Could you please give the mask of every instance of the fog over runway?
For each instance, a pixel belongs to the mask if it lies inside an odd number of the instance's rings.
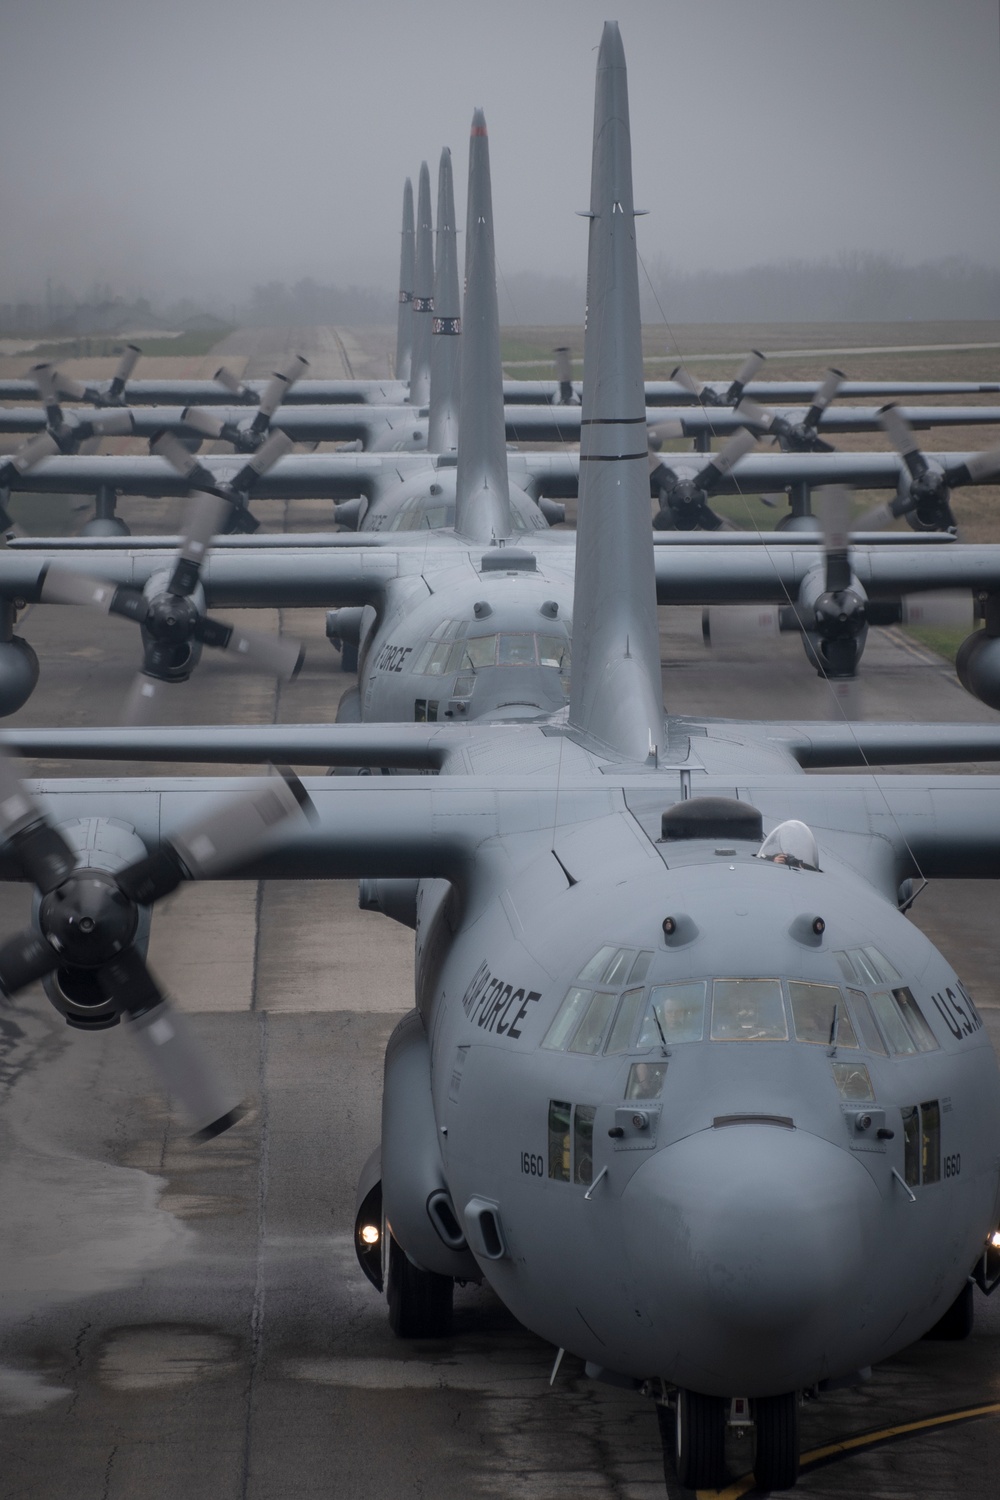
[[[245,1120],[212,1144],[192,1146],[172,1117],[121,1027],[89,1037],[70,1031],[36,991],[0,1012],[0,1409],[3,1433],[2,1500],[319,1500],[474,1500],[491,1496],[535,1500],[650,1500],[664,1491],[653,1405],[639,1395],[584,1380],[580,1363],[568,1354],[551,1389],[553,1349],[519,1327],[486,1289],[460,1290],[454,1336],[440,1343],[399,1343],[389,1332],[385,1308],[356,1264],[351,1236],[356,1177],[378,1134],[382,1049],[411,999],[412,933],[356,906],[356,886],[346,882],[222,882],[184,889],[163,903],[155,919],[150,961],[251,1107]],[[808,1404],[803,1412],[803,1450],[957,1408],[1000,1401],[1000,1309],[977,1296],[977,1331],[966,1345],[921,1343],[876,1370],[870,1382]],[[798,638],[707,653],[697,610],[661,611],[665,700],[678,713],[824,718],[828,691],[808,667]],[[995,1415],[857,1453],[803,1474],[799,1496],[992,1500],[1000,1464],[1000,1421]],[[40,688],[12,723],[99,724],[114,720],[138,657],[130,627],[77,610],[36,608],[22,626],[43,662]],[[308,644],[305,672],[287,687],[229,670],[220,656],[207,655],[172,713],[176,722],[332,721],[347,678],[324,637],[322,611],[287,612],[279,623]],[[988,721],[993,714],[961,691],[947,665],[897,631],[873,630],[863,663],[865,708],[878,717]],[[936,883],[919,898],[912,917],[947,953],[974,992],[995,1045],[1000,1044],[995,883]],[[307,531],[329,523],[328,504],[266,502],[256,507],[267,527]],[[299,338],[250,339],[246,375],[264,374]],[[1,888],[0,939],[23,925],[31,900],[23,887]],[[162,532],[176,528],[176,502],[131,502],[122,511]],[[315,375],[343,375],[350,334],[309,351]],[[729,1453],[735,1477],[750,1465],[746,1440]],[[122,769],[91,764],[57,769],[90,775]],[[260,611],[237,616],[261,628]]]

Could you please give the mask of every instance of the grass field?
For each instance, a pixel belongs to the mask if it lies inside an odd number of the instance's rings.
[[[213,347],[232,332],[231,328],[218,328],[208,331],[196,331],[160,337],[142,337],[141,344],[144,360],[161,356],[201,356],[209,353]],[[60,340],[38,345],[32,352],[32,358],[56,358],[65,359],[114,357],[121,353],[126,341],[120,337],[110,338],[90,336],[71,340]]]

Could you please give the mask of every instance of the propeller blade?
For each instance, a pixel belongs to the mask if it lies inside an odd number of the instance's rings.
[[[1000,473],[1000,449],[993,449],[971,456],[962,466],[971,483],[975,483],[981,480],[993,477]]]
[[[31,374],[44,400],[49,401],[54,400],[59,396],[76,401],[83,401],[87,399],[87,388],[84,384],[61,372],[53,363],[43,363],[32,368]]]
[[[54,564],[44,564],[39,574],[40,602],[91,607],[103,613],[112,613],[141,622],[147,612],[146,600],[141,591],[125,586],[121,586]]]
[[[0,753],[0,833],[12,846],[22,870],[42,894],[54,889],[64,881],[77,865],[76,856],[58,830],[48,822],[44,813],[31,797],[18,775],[13,762],[8,755]]]
[[[120,721],[124,726],[141,727],[155,723],[158,719],[158,709],[162,700],[161,696],[168,686],[162,679],[152,677],[142,670],[134,676],[120,714]]]
[[[766,604],[714,606],[704,608],[702,614],[702,634],[705,645],[711,647],[724,647],[742,644],[755,639],[775,637],[779,632],[779,606]]]
[[[52,972],[60,965],[59,955],[39,933],[29,928],[6,941],[0,948],[0,992],[11,997],[32,983]]]
[[[290,453],[294,447],[293,441],[283,430],[275,430],[268,437],[255,454],[250,457],[231,483],[232,490],[243,491],[251,487],[255,480],[261,477],[283,457]]]
[[[213,485],[213,476],[203,467],[195,456],[180,441],[172,432],[161,432],[150,445],[150,451],[155,455],[163,458],[188,481],[197,480],[204,488]]]
[[[182,423],[188,428],[199,433],[208,438],[216,440],[221,438],[225,424],[220,418],[210,411],[200,408],[188,406],[181,413]]]
[[[222,803],[196,823],[170,837],[161,847],[116,875],[117,884],[127,897],[146,906],[177,888],[186,879],[214,878],[245,861],[258,847],[270,830],[288,818],[315,819],[315,809],[304,786],[289,768],[280,768],[278,774],[252,782],[247,791]]]
[[[201,1138],[209,1138],[230,1127],[240,1116],[228,1100],[207,1066],[187,1022],[163,996],[136,947],[131,947],[97,971],[97,980],[104,997],[130,1017],[128,1029],[144,1053],[166,1094],[178,1100]]]
[[[749,423],[767,433],[776,430],[778,420],[776,415],[749,398],[743,397],[736,407],[736,414],[747,419]]]
[[[648,429],[648,443],[651,448],[658,450],[661,444],[666,441],[683,438],[685,434],[682,421],[676,420],[665,420],[651,425]]]
[[[750,382],[765,362],[766,356],[758,350],[752,350],[740,368],[728,391],[729,398],[735,403],[739,398],[746,384]]]
[[[293,680],[301,669],[305,658],[305,649],[298,641],[262,632],[244,631],[207,617],[195,633],[207,646],[232,652],[250,669],[263,672],[285,681]]]
[[[176,556],[167,589],[171,594],[188,598],[197,585],[202,565],[213,538],[223,533],[231,508],[230,503],[223,497],[202,492],[196,492],[190,497],[182,530],[182,543]]]
[[[819,487],[815,492],[825,557],[825,584],[827,592],[838,593],[850,585],[851,574],[849,556],[849,532],[851,505],[850,490],[841,485]]]
[[[826,683],[831,694],[831,717],[836,720],[858,721],[863,717],[861,706],[860,678],[856,674],[852,676],[827,678]]]
[[[903,459],[912,478],[919,479],[928,471],[928,464],[921,451],[911,428],[896,406],[888,405],[880,410],[879,419],[891,443]]]
[[[812,404],[809,409],[802,425],[808,428],[818,426],[825,411],[834,398],[846,377],[842,371],[831,368],[814,396]]]
[[[227,367],[223,366],[215,372],[213,379],[233,395],[241,397],[246,394],[246,388],[239,380]]]
[[[572,384],[572,377],[570,351],[567,346],[560,346],[553,349],[556,380],[563,386]]]
[[[284,400],[288,392],[309,367],[309,362],[304,357],[297,355],[282,369],[274,372],[263,393],[259,405],[259,415],[269,419]]]
[[[853,530],[860,532],[875,531],[884,529],[891,525],[898,517],[892,508],[891,502],[884,502],[868,510],[856,521]]]
[[[134,370],[142,352],[140,347],[134,344],[127,344],[123,350],[112,381],[112,390],[117,393],[121,391]]]
[[[740,458],[757,447],[757,437],[746,428],[741,428],[727,441],[719,452],[713,455],[703,469],[695,477],[694,484],[708,494],[727,475]]]
[[[975,623],[975,615],[973,597],[970,591],[930,591],[923,593],[904,595],[901,601],[901,623],[929,627],[972,630]]]
[[[700,399],[704,387],[703,383],[697,380],[687,371],[683,365],[679,365],[672,373],[670,378],[697,399]]]
[[[131,436],[134,431],[134,420],[130,410],[114,410],[99,413],[88,419],[88,424],[95,434],[102,436]]]
[[[22,445],[7,459],[2,461],[3,466],[9,463],[22,476],[44,459],[59,452],[58,444],[53,436],[46,431],[35,435]]]

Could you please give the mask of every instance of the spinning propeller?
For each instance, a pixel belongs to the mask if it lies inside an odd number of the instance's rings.
[[[672,370],[670,379],[680,385],[692,395],[698,403],[704,406],[735,406],[740,402],[745,387],[765,362],[766,356],[759,351],[753,350],[740,368],[735,378],[724,392],[717,391],[715,387],[703,384],[681,365]]]
[[[9,485],[11,480],[28,472],[45,458],[53,455],[59,451],[58,445],[52,435],[47,431],[36,434],[20,445],[12,455],[0,457],[0,531],[7,536],[20,534],[20,529],[6,510],[6,502],[9,497]]]
[[[951,465],[929,460],[921,451],[909,425],[896,406],[888,405],[880,413],[882,424],[893,445],[905,463],[909,478],[908,486],[891,501],[873,508],[859,521],[859,529],[881,529],[902,515],[915,530],[946,531],[957,532],[957,523],[950,506],[951,489],[964,484],[974,483],[1000,473],[1000,449],[990,450]]]
[[[669,465],[657,449],[664,437],[677,435],[677,424],[666,422],[651,428],[649,436],[649,456],[651,484],[659,493],[659,510],[653,521],[654,529],[688,531],[697,529],[716,530],[729,524],[709,508],[708,499],[741,457],[756,447],[757,438],[744,428],[738,431],[698,470],[692,474],[687,464]]]
[[[137,622],[142,632],[144,662],[133,683],[122,714],[124,723],[135,724],[151,720],[165,685],[187,682],[199,660],[203,646],[233,653],[244,665],[289,681],[296,676],[305,657],[300,643],[274,635],[241,630],[207,614],[199,575],[213,536],[220,533],[230,503],[220,495],[195,493],[190,499],[181,544],[170,572],[153,576],[142,592],[47,563],[40,576],[41,602],[84,605]]]
[[[31,372],[44,402],[60,397],[101,407],[125,405],[126,385],[141,355],[141,348],[134,344],[127,344],[124,348],[114,375],[107,390],[87,385],[60,371],[54,364],[47,363],[34,366]]]
[[[249,509],[248,502],[254,484],[294,447],[293,441],[279,428],[268,435],[253,454],[231,479],[221,484],[171,432],[163,432],[149,445],[154,454],[167,460],[188,482],[191,488],[218,496],[227,502],[229,508],[224,518],[222,533],[253,533],[260,525]]]
[[[96,452],[104,436],[129,436],[135,430],[131,412],[123,409],[88,415],[73,411],[64,412],[59,400],[61,389],[57,370],[51,365],[43,364],[34,367],[32,373],[46,412],[46,430],[56,445],[54,451],[67,455],[79,453],[92,454]]]
[[[209,409],[189,407],[182,412],[182,420],[186,426],[209,438],[230,443],[239,452],[254,453],[260,450],[268,437],[271,420],[292,387],[309,368],[309,362],[304,357],[297,355],[282,369],[273,373],[259,400],[257,412],[251,423],[246,425],[223,421]],[[215,379],[240,400],[252,399],[252,393],[224,368],[216,372]]]
[[[846,377],[837,369],[830,369],[815,394],[811,405],[800,422],[794,422],[757,404],[747,397],[738,403],[739,412],[755,425],[761,427],[785,452],[835,452],[834,446],[819,437],[818,431],[824,415]]]
[[[187,1025],[160,990],[145,961],[148,908],[187,880],[211,878],[239,865],[255,852],[270,830],[287,819],[307,816],[314,810],[304,786],[289,769],[259,782],[131,864],[103,857],[118,868],[108,869],[93,863],[93,851],[80,855],[27,792],[8,757],[0,754],[0,834],[7,841],[22,872],[39,894],[33,925],[0,945],[0,995],[9,999],[35,981],[46,980],[49,996],[72,1026],[97,1030],[115,1024],[124,1016],[165,1091],[179,1100],[201,1139],[213,1137],[235,1123],[241,1112],[228,1102]]]

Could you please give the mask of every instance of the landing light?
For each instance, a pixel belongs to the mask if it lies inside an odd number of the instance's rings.
[[[992,1248],[1000,1249],[1000,1228],[991,1235],[989,1243]]]
[[[378,1227],[374,1225],[369,1224],[363,1226],[360,1231],[360,1236],[364,1244],[368,1246],[373,1246],[378,1243],[380,1236],[380,1231]]]

